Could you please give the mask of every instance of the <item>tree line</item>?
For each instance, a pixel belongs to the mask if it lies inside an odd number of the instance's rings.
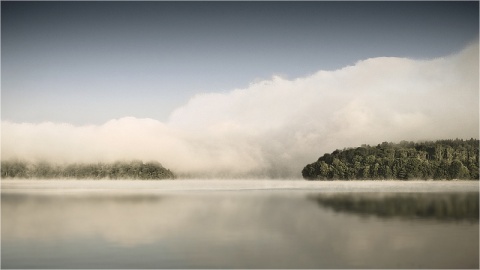
[[[1,162],[1,178],[28,178],[51,179],[65,178],[84,179],[174,179],[175,175],[169,170],[165,168],[158,162],[144,162],[136,160],[128,162],[124,161],[119,161],[112,163],[92,163],[54,164],[42,161],[43,162],[32,163],[21,160],[9,160]]]
[[[375,146],[364,145],[356,148],[348,148],[324,154],[316,162],[306,165],[302,171],[303,177],[308,180],[331,180],[336,179],[340,180],[381,179],[397,179],[401,180],[420,179],[470,179],[479,180],[479,139],[464,140],[456,139],[454,140],[445,140],[418,142],[403,141],[397,144],[384,142]]]

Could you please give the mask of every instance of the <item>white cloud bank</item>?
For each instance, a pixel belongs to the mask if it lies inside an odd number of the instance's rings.
[[[310,76],[289,80],[278,77],[251,84],[247,89],[238,89],[225,93],[208,93],[195,96],[185,105],[175,110],[168,121],[164,123],[151,119],[140,119],[129,117],[113,120],[98,126],[77,126],[55,123],[15,123],[2,121],[2,159],[18,158],[30,160],[42,159],[57,162],[88,162],[138,159],[158,161],[178,174],[200,177],[300,177],[303,166],[314,161],[325,152],[366,144],[377,144],[385,141],[416,140],[458,138],[478,138],[479,126],[479,46],[476,42],[459,53],[448,57],[430,60],[415,60],[385,57],[368,59],[351,66],[335,71],[320,71]]]

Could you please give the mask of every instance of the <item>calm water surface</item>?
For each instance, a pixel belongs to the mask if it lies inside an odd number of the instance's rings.
[[[479,207],[478,182],[409,182],[387,181],[348,182],[264,181],[257,180],[233,181],[113,181],[31,181],[24,180],[8,181],[2,180],[1,215],[1,268],[181,268],[475,268],[479,268]]]

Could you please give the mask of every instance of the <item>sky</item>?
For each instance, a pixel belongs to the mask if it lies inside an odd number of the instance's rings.
[[[176,108],[184,104],[195,94],[210,92],[224,92],[246,87],[251,83],[278,75],[292,79],[312,74],[320,70],[335,70],[371,57],[389,56],[427,59],[444,56],[461,50],[468,43],[478,39],[478,2],[410,2],[406,3],[366,2],[160,2],[2,2],[1,34],[2,40],[2,119],[17,122],[38,122],[48,121],[72,123],[77,125],[100,124],[112,119],[128,116],[143,118],[147,117],[165,121]]]
[[[44,159],[59,162],[111,161],[121,159],[154,159],[181,174],[195,176],[242,176],[298,177],[302,167],[326,152],[367,143],[376,144],[385,141],[416,140],[478,137],[478,58],[479,2],[1,2],[1,52],[2,76],[1,87],[2,158]]]

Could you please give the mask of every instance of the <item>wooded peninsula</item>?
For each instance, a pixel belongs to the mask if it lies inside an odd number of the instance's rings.
[[[32,163],[19,160],[1,161],[1,178],[23,178],[54,179],[70,178],[79,179],[167,179],[175,179],[175,175],[170,170],[165,168],[159,163],[154,161],[145,163],[137,160],[128,162],[122,161],[111,163],[80,163],[61,165],[44,162]]]
[[[308,180],[387,180],[391,179],[402,180],[431,180],[450,180],[454,179],[479,180],[479,139],[464,140],[456,139],[454,140],[446,140],[415,142],[403,141],[399,143],[384,142],[376,146],[364,145],[354,148],[347,148],[324,154],[317,161],[305,166],[302,171],[302,176]],[[33,163],[21,160],[7,160],[1,162],[1,178],[72,179],[175,179],[176,177],[174,173],[157,162],[127,161],[119,161],[112,163],[90,163],[56,164],[45,162],[39,162]]]
[[[401,180],[422,179],[426,180],[430,179],[439,180],[464,179],[479,180],[479,139],[464,140],[456,139],[454,140],[445,140],[418,142],[403,141],[397,144],[384,142],[376,146],[362,145],[361,147],[338,150],[323,155],[315,162],[305,166],[302,171],[303,177],[308,180],[360,180],[395,179]]]

